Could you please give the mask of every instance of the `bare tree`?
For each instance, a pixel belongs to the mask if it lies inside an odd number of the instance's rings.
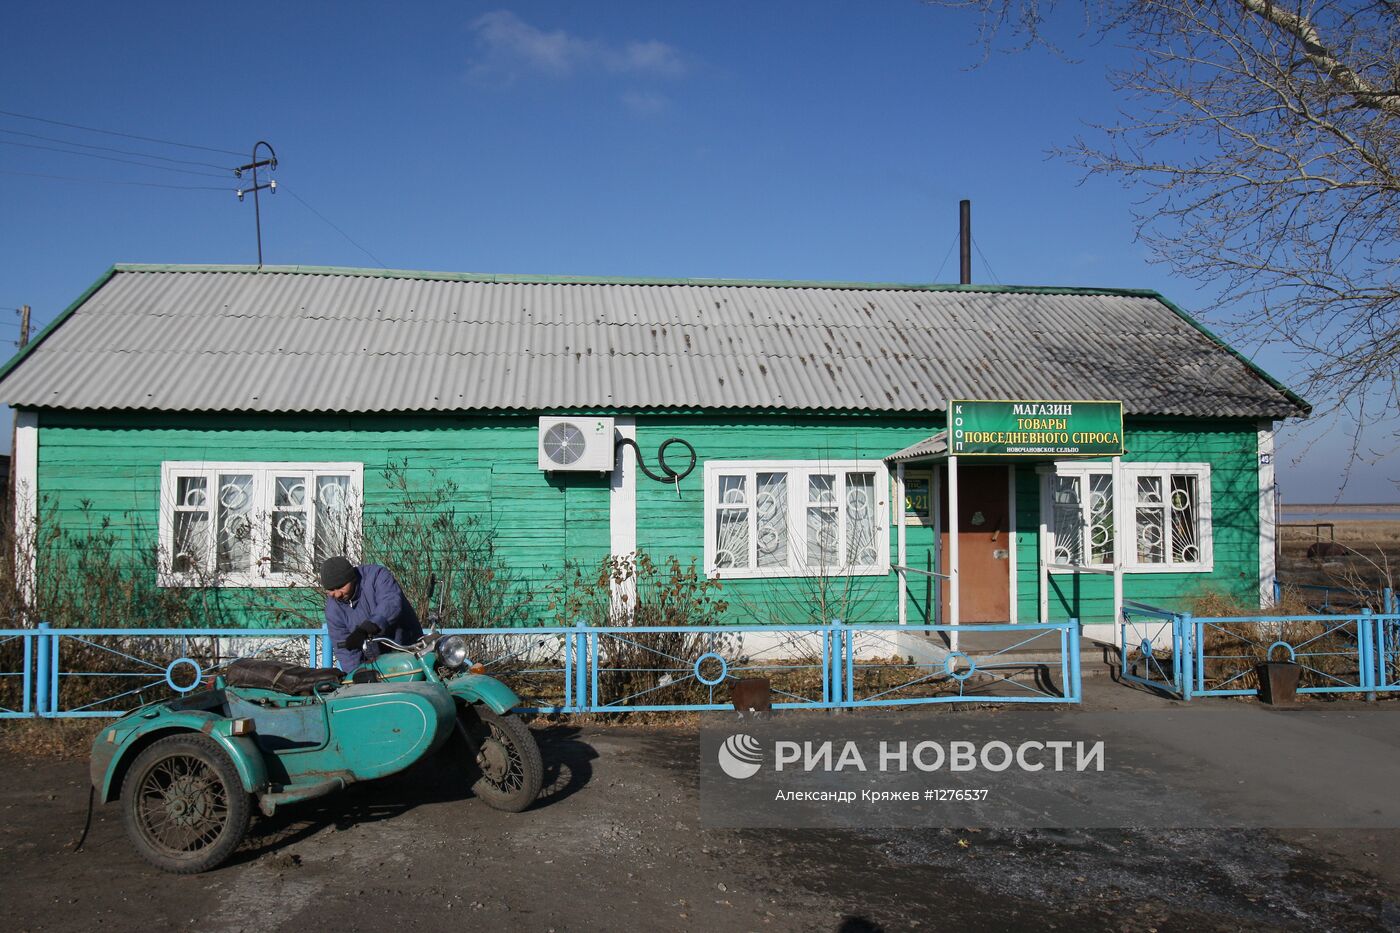
[[[1360,422],[1400,407],[1400,62],[1400,4],[1391,0],[1081,0],[1087,37],[1124,43],[1134,50],[1131,66],[1111,72],[1111,80],[1129,99],[1120,120],[1059,150],[1095,174],[1113,175],[1146,195],[1136,208],[1140,235],[1180,274],[1219,286],[1220,299],[1209,311],[1242,341],[1280,343],[1297,359],[1303,392],[1349,412]],[[931,0],[935,5],[973,9],[981,15],[981,38],[988,53],[1003,39],[1019,49],[1037,44],[1055,48],[1048,35],[1057,0]]]

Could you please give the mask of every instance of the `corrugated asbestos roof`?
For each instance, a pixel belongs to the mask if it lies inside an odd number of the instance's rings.
[[[947,398],[1121,398],[1127,414],[1280,418],[1303,413],[1307,404],[1254,368],[1155,293],[1100,290],[638,280],[555,280],[294,267],[117,266],[2,371],[0,399],[18,407],[198,411],[428,411],[635,408],[837,410],[888,412],[941,410]]]
[[[947,439],[947,430],[937,433],[924,440],[918,442],[890,455],[885,458],[886,462],[894,463],[914,461],[946,454],[948,448]]]

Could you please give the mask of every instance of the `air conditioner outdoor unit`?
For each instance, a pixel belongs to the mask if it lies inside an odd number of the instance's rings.
[[[538,463],[541,470],[552,472],[574,471],[611,472],[614,467],[614,423],[612,418],[585,416],[571,417],[540,417],[539,422],[538,447]]]

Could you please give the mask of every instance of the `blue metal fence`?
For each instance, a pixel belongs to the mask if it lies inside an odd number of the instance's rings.
[[[1393,603],[1397,595],[1390,587],[1375,590],[1340,584],[1302,583],[1275,577],[1273,581],[1273,593],[1275,602],[1282,601],[1285,589],[1298,592],[1309,609],[1326,613],[1356,611],[1367,606],[1378,608],[1384,613],[1393,613],[1397,611]]]
[[[1190,653],[1184,649],[1183,638],[1187,627],[1181,623],[1185,616],[1139,603],[1124,601],[1120,626],[1120,674],[1122,679],[1179,696],[1190,679]]]
[[[1367,694],[1400,691],[1400,617],[1393,595],[1387,590],[1384,603],[1389,612],[1374,615],[1368,608],[1352,614],[1202,618],[1137,604],[1125,604],[1121,624],[1120,673],[1125,680],[1153,688],[1185,700],[1205,696],[1253,696],[1258,694],[1256,667],[1265,661],[1292,661],[1300,667],[1299,694]]]
[[[774,708],[841,708],[963,702],[1020,703],[1077,703],[1081,699],[1078,622],[976,627],[1015,633],[1003,646],[981,650],[949,650],[952,626],[859,625],[672,627],[453,628],[445,631],[467,637],[471,661],[506,681],[522,698],[522,711],[558,713],[722,710],[731,708],[730,689],[740,679],[760,677],[769,681]],[[329,666],[333,659],[327,629],[58,629],[42,624],[36,629],[0,630],[0,669],[0,694],[0,717],[113,717],[143,703],[189,692],[237,658],[260,657]]]

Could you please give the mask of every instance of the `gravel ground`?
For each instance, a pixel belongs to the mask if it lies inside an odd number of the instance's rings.
[[[695,730],[551,725],[537,729],[547,768],[545,796],[527,814],[499,814],[469,796],[448,759],[434,758],[395,778],[361,786],[254,823],[248,842],[228,865],[202,876],[169,876],[148,868],[126,843],[116,805],[98,807],[84,850],[73,852],[87,802],[86,761],[0,757],[0,909],[6,931],[56,930],[371,931],[492,927],[513,930],[989,930],[1351,930],[1400,929],[1400,831],[1310,832],[889,830],[847,831],[705,829],[698,823]],[[1117,703],[1163,703],[1101,680],[1092,691]]]

